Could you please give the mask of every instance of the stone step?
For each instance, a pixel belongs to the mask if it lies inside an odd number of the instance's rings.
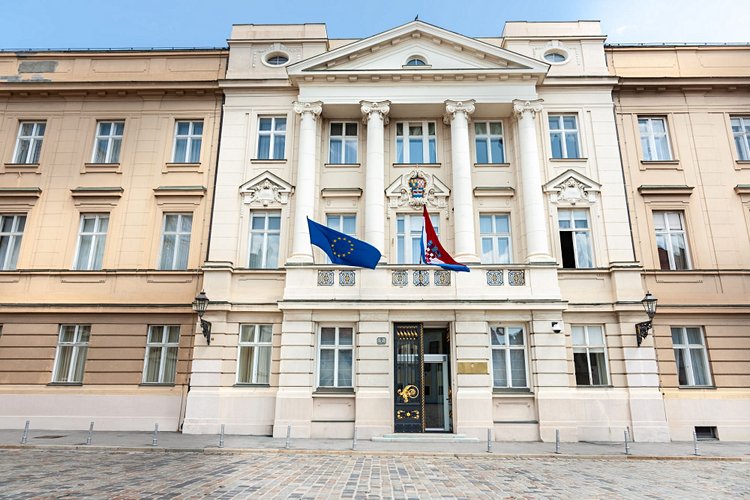
[[[374,436],[370,439],[375,442],[409,442],[432,443],[470,443],[479,442],[479,438],[466,436],[465,434],[437,433],[393,433],[380,436]]]

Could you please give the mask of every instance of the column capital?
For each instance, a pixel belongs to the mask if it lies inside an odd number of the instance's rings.
[[[446,113],[444,117],[444,123],[449,124],[457,113],[464,113],[468,121],[469,115],[473,114],[475,110],[475,100],[470,99],[461,101],[451,100],[446,100],[445,105]]]
[[[313,119],[322,113],[322,109],[323,103],[320,101],[309,102],[305,102],[295,101],[293,104],[293,108],[295,112],[301,115],[308,113],[312,114]]]
[[[514,115],[518,118],[522,118],[526,113],[530,114],[531,118],[535,118],[536,114],[541,112],[543,108],[542,103],[544,99],[527,100],[523,100],[517,99],[512,101],[513,105],[513,109]]]
[[[360,103],[363,116],[363,123],[367,123],[372,115],[376,112],[382,118],[385,125],[389,121],[387,116],[390,110],[390,106],[391,102],[387,100],[383,101],[372,101],[362,100]]]

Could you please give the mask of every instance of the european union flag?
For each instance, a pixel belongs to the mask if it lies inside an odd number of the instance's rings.
[[[332,229],[308,219],[308,225],[311,243],[325,252],[334,264],[346,265],[374,269],[381,258],[380,251],[368,243]]]

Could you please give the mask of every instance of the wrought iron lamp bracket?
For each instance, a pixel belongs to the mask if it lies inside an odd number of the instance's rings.
[[[637,323],[635,325],[637,340],[637,344],[640,348],[641,343],[647,336],[652,327],[652,321],[649,321]]]

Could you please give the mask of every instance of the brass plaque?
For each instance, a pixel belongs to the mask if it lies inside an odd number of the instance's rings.
[[[489,373],[488,370],[488,361],[463,361],[458,363],[458,374],[481,374],[485,375]]]

